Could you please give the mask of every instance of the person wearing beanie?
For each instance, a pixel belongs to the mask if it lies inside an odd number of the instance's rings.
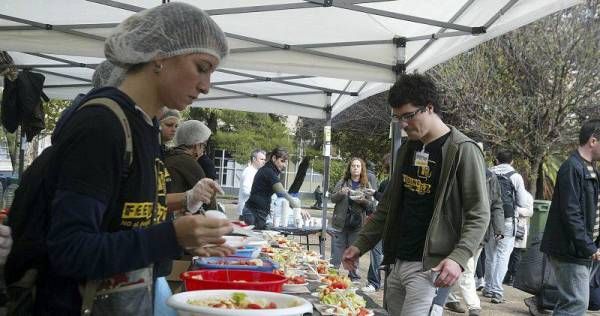
[[[163,112],[159,117],[161,136],[161,144],[165,145],[172,141],[175,136],[178,125],[181,118],[179,111],[165,108]]]
[[[233,249],[225,246],[222,236],[234,230],[228,220],[208,218],[204,216],[183,216],[171,221],[167,215],[167,209],[183,209],[193,212],[199,210],[202,204],[210,202],[221,189],[215,181],[206,178],[192,184],[192,188],[182,193],[166,194],[167,171],[161,155],[158,119],[164,108],[182,111],[202,94],[208,93],[211,75],[228,53],[228,45],[223,31],[206,13],[194,6],[178,1],[139,11],[121,22],[106,39],[104,49],[107,60],[119,74],[102,87],[91,90],[80,102],[106,97],[117,103],[126,115],[133,141],[132,164],[127,164],[125,145],[126,138],[116,115],[104,106],[87,106],[74,113],[53,143],[57,153],[50,172],[55,176],[56,189],[51,206],[51,217],[46,238],[48,263],[43,275],[37,279],[33,315],[154,315],[153,283],[156,278],[152,266],[157,263],[175,259],[184,250],[201,256],[220,256],[233,254]],[[203,142],[194,139],[196,148]],[[210,243],[217,247],[202,247]]]
[[[204,152],[206,144],[211,134],[211,130],[201,122],[196,120],[189,120],[182,123],[176,132],[174,141],[176,146],[165,153],[165,164],[171,177],[170,188],[170,192],[184,192],[190,189],[200,180],[206,178],[206,173],[196,161]],[[205,207],[206,210],[211,209],[216,209],[216,199],[213,197],[210,202]]]

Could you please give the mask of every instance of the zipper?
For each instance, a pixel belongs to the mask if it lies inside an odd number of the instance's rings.
[[[428,253],[429,243],[429,239],[431,231],[432,223],[439,218],[441,211],[443,202],[437,200],[442,199],[446,196],[447,190],[454,182],[453,178],[448,184],[441,188],[443,192],[440,197],[440,188],[436,188],[436,195],[434,199],[436,205],[434,209],[434,213],[428,227],[421,260],[422,264],[422,271],[426,271],[424,263],[425,254]],[[453,143],[452,144],[446,143],[449,147],[447,153],[451,160],[442,162],[442,168],[440,176],[440,180],[448,178],[451,166],[453,166],[458,151],[457,149],[457,145]],[[452,140],[448,139],[445,141],[448,142]]]

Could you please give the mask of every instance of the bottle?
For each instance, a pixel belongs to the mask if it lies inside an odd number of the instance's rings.
[[[281,220],[281,226],[288,226],[289,222],[289,219],[288,219],[290,211],[289,204],[289,202],[284,198],[282,198],[281,201],[280,205],[281,213],[281,217],[280,222]]]

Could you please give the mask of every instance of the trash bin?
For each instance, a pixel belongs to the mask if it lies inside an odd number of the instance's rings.
[[[534,213],[530,220],[529,236],[536,236],[544,231],[548,214],[550,207],[551,201],[541,200],[535,200],[533,206]]]

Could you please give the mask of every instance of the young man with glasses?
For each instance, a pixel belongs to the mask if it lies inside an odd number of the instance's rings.
[[[561,166],[557,174],[552,201],[540,249],[549,256],[549,261],[556,277],[558,292],[557,301],[554,308],[553,315],[585,315],[589,300],[589,284],[593,261],[600,261],[600,251],[597,244],[600,233],[600,207],[599,200],[600,188],[596,163],[600,158],[600,119],[595,119],[584,122],[579,134],[579,147]]]
[[[384,264],[395,264],[387,280],[386,299],[390,315],[428,315],[437,287],[450,287],[458,280],[469,259],[474,256],[488,226],[490,214],[485,175],[485,164],[482,151],[475,142],[453,127],[448,126],[440,119],[440,99],[437,88],[429,77],[419,74],[401,75],[389,93],[389,101],[394,119],[400,122],[409,139],[397,152],[394,169],[389,185],[373,217],[362,229],[356,242],[345,251],[343,258],[345,266],[350,270],[354,268],[359,257],[374,247],[379,241],[383,239]]]

